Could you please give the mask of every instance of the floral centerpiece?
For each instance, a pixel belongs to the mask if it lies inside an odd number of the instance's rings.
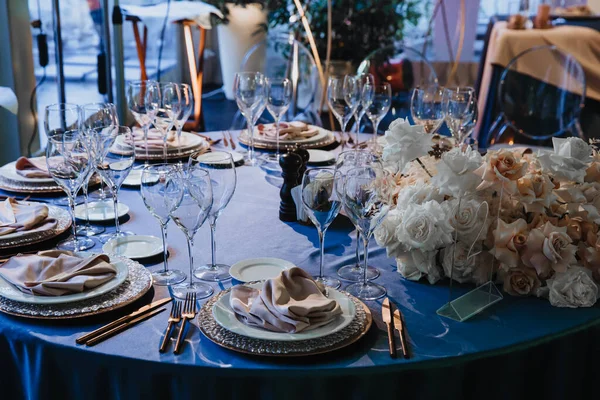
[[[384,165],[395,178],[386,186],[393,208],[375,234],[376,241],[387,250],[388,257],[395,257],[399,273],[407,279],[414,280],[426,279],[431,284],[451,275],[454,280],[463,283],[483,284],[492,277],[502,284],[505,292],[517,296],[535,296],[548,299],[552,305],[562,307],[591,307],[599,298],[600,268],[600,155],[580,138],[553,139],[554,149],[535,153],[528,149],[514,148],[490,151],[484,156],[469,147],[450,146],[445,149],[420,127],[401,119],[393,122],[382,140]]]

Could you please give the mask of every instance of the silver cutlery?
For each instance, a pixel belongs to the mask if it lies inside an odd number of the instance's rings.
[[[186,326],[188,321],[194,318],[196,314],[196,293],[187,293],[186,296],[185,302],[183,307],[182,318],[183,321],[178,335],[174,351],[174,354],[180,354],[183,343],[183,338]]]
[[[170,316],[169,316],[167,328],[160,347],[159,352],[163,352],[166,350],[173,328],[180,322],[182,309],[180,301],[175,301],[172,305]]]
[[[392,320],[393,314],[389,299],[386,297],[382,304],[382,318],[385,323],[387,327],[388,342],[389,348],[390,357],[396,358],[396,352],[395,339]]]

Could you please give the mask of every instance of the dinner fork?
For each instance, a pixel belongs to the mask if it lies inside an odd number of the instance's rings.
[[[187,322],[195,317],[196,313],[196,293],[187,293],[186,296],[182,316],[183,321],[178,335],[174,351],[175,355],[180,353],[183,342],[182,342]]]
[[[163,340],[159,349],[161,353],[165,351],[167,347],[169,339],[170,339],[173,327],[179,323],[181,319],[181,301],[175,301],[172,306],[171,313],[169,317],[167,328]]]

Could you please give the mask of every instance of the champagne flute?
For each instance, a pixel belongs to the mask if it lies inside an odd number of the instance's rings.
[[[414,89],[411,99],[411,114],[415,124],[423,126],[426,133],[435,133],[444,122],[445,112],[443,105],[444,91],[442,87],[432,85]]]
[[[361,101],[361,91],[360,82],[357,76],[347,75],[344,78],[343,87],[343,91],[344,97],[346,102],[350,108],[351,116],[354,116],[357,123],[359,123],[358,118],[358,111]],[[358,145],[359,143],[358,130],[356,132],[356,139],[355,144]]]
[[[180,112],[174,122],[174,125],[176,129],[179,158],[181,159],[181,139],[182,131],[184,126],[191,114],[193,110],[194,106],[194,102],[192,89],[189,84],[179,84],[180,92],[179,104]]]
[[[257,165],[257,160],[255,156],[254,141],[254,131],[253,127],[256,122],[266,107],[266,88],[264,75],[258,72],[240,72],[235,74],[234,83],[234,91],[236,102],[240,111],[247,121],[247,130],[250,143],[249,150],[245,158],[246,163],[250,165]]]
[[[149,212],[159,221],[161,228],[163,247],[163,270],[152,274],[154,284],[161,286],[168,285],[173,285],[182,282],[187,278],[186,274],[178,270],[169,270],[167,258],[167,242],[166,231],[167,225],[171,218],[170,214],[179,204],[182,200],[183,196],[183,187],[176,182],[179,167],[168,164],[154,164],[145,167],[142,173],[141,182],[141,194],[145,205]]]
[[[370,103],[366,109],[366,114],[373,124],[374,134],[373,140],[376,140],[379,125],[388,112],[391,106],[391,99],[392,95],[390,83],[383,83],[378,85],[374,85],[371,90],[368,83],[363,89],[363,97],[367,96],[372,90],[373,95]]]
[[[343,137],[346,132],[347,125],[352,116],[353,111],[346,100],[344,89],[344,77],[330,77],[328,81],[327,94],[327,99],[329,107],[340,124],[342,136]]]
[[[458,87],[445,90],[443,104],[446,116],[446,122],[453,137],[456,139],[457,145],[461,144],[464,139],[469,136],[476,123],[477,117],[477,107],[474,89],[469,87]]]
[[[135,161],[135,144],[134,137],[129,127],[121,126],[111,128],[96,128],[92,131],[95,136],[95,148],[92,152],[93,161],[96,168],[111,190],[113,201],[115,224],[115,233],[101,235],[99,238],[102,242],[106,242],[123,237],[134,235],[133,232],[121,231],[119,222],[118,203],[118,192],[123,182],[129,174]]]
[[[147,93],[147,105],[152,111],[152,124],[160,133],[163,139],[163,154],[164,162],[167,163],[167,145],[168,135],[173,127],[178,116],[181,112],[181,93],[178,85],[174,83],[169,82],[165,83],[159,83],[150,87]],[[157,91],[159,93],[152,93]]]
[[[366,150],[352,150],[340,153],[336,160],[335,170],[343,176],[349,171],[357,167],[370,166],[372,165],[383,169],[380,159],[374,154]],[[337,271],[338,276],[344,280],[355,282],[359,282],[364,274],[363,268],[360,264],[360,232],[357,226],[356,233],[356,258],[354,263],[343,266]],[[379,270],[371,266],[368,266],[367,277],[368,280],[376,279],[380,274]]]
[[[237,176],[234,162],[231,154],[223,151],[214,151],[207,153],[200,153],[192,155],[189,160],[189,165],[194,165],[206,169],[209,173],[212,187],[213,201],[211,209],[208,218],[211,231],[211,263],[200,266],[194,270],[194,276],[202,280],[209,281],[218,282],[230,279],[231,277],[229,273],[230,266],[225,264],[218,264],[216,261],[216,226],[217,220],[225,208],[229,203],[235,191],[237,180]]]
[[[274,163],[277,169],[280,169],[279,162],[280,151],[279,140],[280,121],[282,117],[287,111],[290,105],[292,97],[292,85],[290,80],[286,78],[282,79],[274,79],[266,78],[266,108],[273,117],[276,125],[276,154],[270,154],[265,157],[265,161]]]
[[[188,246],[189,264],[189,281],[172,286],[173,296],[184,299],[187,293],[196,293],[198,298],[205,298],[210,296],[213,292],[212,286],[204,283],[193,282],[193,253],[194,237],[207,218],[211,209],[213,200],[211,180],[208,171],[196,166],[189,166],[180,172],[180,177],[175,181],[182,188],[183,194],[182,200],[176,208],[171,211],[170,215],[174,222],[182,231],[186,237]]]
[[[324,275],[324,242],[326,230],[338,214],[341,207],[341,203],[337,191],[335,187],[340,177],[340,174],[331,169],[323,168],[315,168],[306,171],[303,177],[302,184],[302,198],[304,207],[309,217],[318,230],[320,246],[320,253],[319,274],[315,280],[323,284],[337,289],[342,285],[338,279]]]
[[[389,209],[385,199],[379,189],[378,180],[385,179],[386,172],[382,169],[374,166],[353,168],[344,175],[342,186],[342,200],[348,216],[358,229],[363,239],[364,253],[364,273],[362,282],[355,283],[345,288],[349,293],[363,300],[374,300],[385,296],[387,290],[383,287],[367,280],[368,264],[368,255],[369,241],[377,227],[381,224]]]
[[[94,242],[88,238],[78,238],[75,214],[75,198],[76,194],[80,189],[86,176],[89,172],[90,168],[90,155],[84,143],[83,136],[79,130],[70,130],[63,132],[55,132],[48,136],[48,142],[46,150],[46,161],[49,173],[58,185],[62,187],[68,197],[72,220],[73,238],[62,242],[58,244],[57,248],[62,250],[77,251],[83,251],[94,247]]]
[[[356,126],[357,140],[358,138],[358,133],[360,133],[360,125],[363,118],[373,99],[374,93],[374,76],[369,73],[364,73],[357,75],[356,79],[359,85],[360,100],[359,105],[356,112],[355,118],[357,127]]]
[[[159,95],[159,90],[157,88],[158,82],[150,80],[139,81],[135,81],[129,82],[127,88],[127,96],[128,108],[132,113],[138,125],[142,128],[144,141],[145,153],[145,164],[148,164],[148,133],[154,117],[155,109],[147,105],[158,102],[158,100],[155,96]]]

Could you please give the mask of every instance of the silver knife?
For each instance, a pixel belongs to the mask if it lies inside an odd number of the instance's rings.
[[[382,304],[382,316],[383,320],[386,324],[387,328],[389,351],[391,357],[396,359],[396,352],[395,339],[394,335],[392,318],[393,314],[390,304],[389,298],[386,297]]]
[[[395,329],[398,331],[400,338],[402,350],[404,358],[409,358],[407,346],[405,333],[405,329],[402,316],[398,308],[396,308],[393,313],[393,317],[394,325]]]

